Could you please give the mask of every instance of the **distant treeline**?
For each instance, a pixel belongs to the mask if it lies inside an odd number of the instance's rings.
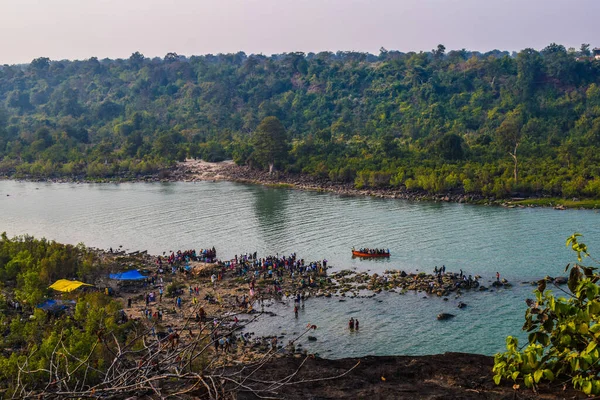
[[[163,58],[150,59],[137,52],[125,60],[51,61],[44,57],[33,60],[29,65],[0,66],[0,175],[39,178],[63,176],[75,178],[132,177],[153,173],[189,156],[215,161],[229,158],[264,169],[268,158],[255,156],[256,142],[253,133],[266,117],[276,117],[285,129],[285,153],[274,161],[276,169],[304,173],[361,187],[403,187],[438,192],[461,191],[503,198],[517,193],[600,198],[600,61],[594,61],[588,44],[575,51],[553,43],[542,50],[525,49],[517,53],[448,51],[441,45],[429,52],[404,53],[382,49],[379,55],[353,52],[291,53],[269,56],[239,53],[185,57],[170,52]]]

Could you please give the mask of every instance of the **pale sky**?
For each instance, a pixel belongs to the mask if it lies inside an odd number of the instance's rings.
[[[403,51],[428,51],[442,43],[448,50],[465,48],[484,52],[495,49],[514,51],[529,47],[540,49],[552,42],[579,48],[581,43],[591,43],[592,47],[600,47],[600,0],[245,0],[0,0],[0,64],[26,63],[37,57],[48,57],[53,60],[99,58],[126,58],[138,50],[147,57],[163,56],[171,51],[185,56],[237,52],[270,54],[297,51],[311,52],[344,50],[365,51],[378,54],[380,48]]]

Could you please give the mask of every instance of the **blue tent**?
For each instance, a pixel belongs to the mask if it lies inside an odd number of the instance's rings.
[[[120,273],[114,274],[110,274],[111,279],[128,281],[137,280],[142,280],[146,278],[146,277],[136,270],[130,270],[132,271],[128,271]]]
[[[76,301],[64,301],[60,300],[48,299],[42,303],[36,306],[36,307],[45,311],[49,311],[56,312],[66,309],[70,306],[68,305],[74,305]]]

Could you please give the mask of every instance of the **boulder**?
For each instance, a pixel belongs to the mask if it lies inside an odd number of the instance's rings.
[[[566,284],[568,282],[568,278],[566,277],[557,277],[554,279],[554,283],[559,284]]]

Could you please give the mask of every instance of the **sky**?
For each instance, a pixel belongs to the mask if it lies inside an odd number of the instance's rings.
[[[195,55],[239,52],[270,54],[298,51],[308,52],[331,51],[363,51],[378,54],[380,48],[403,51],[429,51],[442,42],[448,50],[464,48],[483,52],[495,49],[516,51],[529,47],[540,49],[553,42],[577,48],[584,42],[600,48],[600,0],[194,0],[0,0],[0,64],[27,63],[38,57],[48,57],[53,60],[100,58],[127,58],[136,50],[148,57],[163,57],[168,51],[188,56]]]

